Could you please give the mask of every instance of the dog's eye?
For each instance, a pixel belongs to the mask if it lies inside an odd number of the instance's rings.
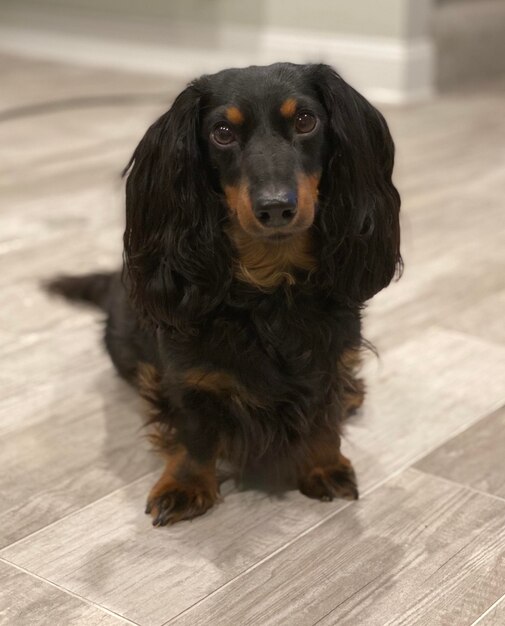
[[[306,134],[311,132],[316,127],[317,120],[314,114],[309,111],[301,111],[296,115],[295,122],[295,128],[297,133],[302,134]]]
[[[216,144],[221,145],[228,145],[232,143],[236,140],[235,134],[229,126],[224,123],[218,123],[214,128],[211,133],[211,137]]]

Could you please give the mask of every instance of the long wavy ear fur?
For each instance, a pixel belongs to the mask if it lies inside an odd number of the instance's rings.
[[[320,187],[320,209],[317,220],[321,251],[318,279],[322,287],[351,303],[360,305],[389,284],[396,272],[401,273],[402,261],[400,254],[400,228],[399,221],[400,197],[391,179],[394,161],[394,144],[383,116],[362,96],[351,87],[330,66],[318,65],[310,68],[314,84],[328,116],[329,149]]]
[[[201,102],[204,94],[198,80],[188,86],[176,99],[171,108],[150,127],[136,149],[126,170],[126,227],[124,235],[124,276],[134,306],[143,319],[155,325],[167,325],[180,326],[197,320],[218,305],[223,298],[231,278],[230,246],[222,228],[225,212],[208,179],[209,175],[199,136],[199,122]]]

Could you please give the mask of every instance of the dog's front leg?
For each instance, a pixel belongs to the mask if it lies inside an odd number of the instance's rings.
[[[358,491],[355,473],[351,463],[340,451],[341,440],[337,429],[333,430],[322,428],[313,432],[305,443],[302,453],[302,457],[298,467],[298,485],[301,492],[309,497],[322,500],[332,500],[336,497],[352,500],[358,499]]]
[[[141,368],[138,384],[140,393],[149,403],[149,420],[154,430],[152,440],[165,458],[165,466],[161,476],[150,491],[147,501],[146,513],[152,515],[154,526],[161,526],[196,517],[203,514],[219,500],[219,487],[216,475],[216,464],[220,442],[219,420],[222,413],[219,401],[206,391],[197,389],[185,384],[180,386],[179,400],[175,403],[167,397],[166,390],[158,371],[149,365]]]
[[[146,513],[153,515],[153,526],[161,526],[196,517],[203,514],[216,503],[219,497],[219,489],[216,474],[216,455],[203,462],[195,458],[183,443],[172,444],[171,450],[165,452],[165,467],[161,476],[150,491],[147,502]]]

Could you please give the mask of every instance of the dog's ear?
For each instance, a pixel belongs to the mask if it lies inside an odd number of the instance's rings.
[[[321,264],[319,276],[326,289],[330,289],[352,303],[361,304],[389,284],[396,272],[401,273],[399,209],[400,197],[391,179],[394,161],[394,144],[387,125],[381,113],[349,85],[330,66],[319,65],[310,67],[313,82],[327,115],[327,156],[320,186],[320,210],[317,220],[321,241]]]
[[[229,245],[222,232],[223,208],[209,181],[209,174],[199,135],[200,108],[203,94],[197,83],[193,83],[178,96],[169,111],[160,117],[148,130],[135,151],[126,170],[126,228],[124,236],[124,261],[125,279],[135,308],[144,319],[155,324],[178,325],[194,321],[216,306],[223,297],[230,279]]]

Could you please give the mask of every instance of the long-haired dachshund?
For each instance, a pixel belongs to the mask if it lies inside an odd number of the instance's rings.
[[[71,299],[92,301],[108,313],[104,342],[119,373],[136,386],[150,404],[150,420],[167,465],[148,496],[147,509],[159,526],[202,515],[219,499],[216,461],[223,459],[238,472],[260,470],[269,475],[290,474],[305,495],[324,500],[359,497],[352,465],[340,452],[341,422],[363,402],[363,383],[356,375],[363,343],[360,316],[365,302],[387,285],[401,268],[399,224],[400,197],[391,180],[395,148],[383,116],[329,66],[283,64],[227,70],[195,80],[175,100],[171,108],[148,129],[127,166],[123,273],[57,278],[49,288]]]

